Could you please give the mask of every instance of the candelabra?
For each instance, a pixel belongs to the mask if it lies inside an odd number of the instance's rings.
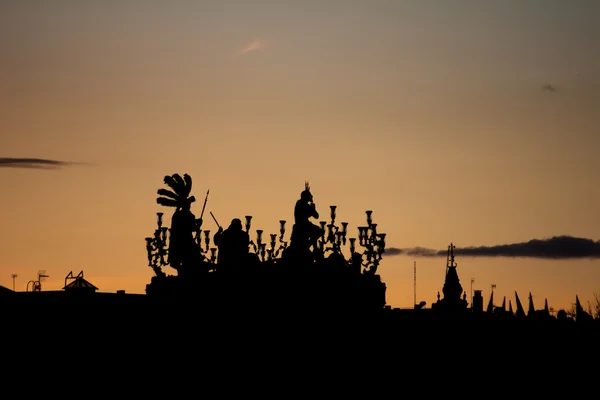
[[[168,249],[170,241],[170,229],[163,225],[163,212],[157,212],[157,227],[154,232],[153,236],[145,238],[148,261],[148,265],[154,270],[157,275],[165,275],[161,268],[168,265]],[[194,239],[202,256],[203,260],[215,264],[216,262],[216,248],[210,246],[210,230],[206,230],[202,231],[200,225],[200,219],[196,219],[195,223]],[[210,257],[205,256],[210,252]],[[201,237],[204,236],[204,244]]]
[[[277,234],[270,234],[269,248],[267,248],[267,243],[263,241],[263,230],[256,230],[256,240],[251,240],[249,244],[250,248],[258,257],[260,261],[274,260],[286,249],[288,245],[287,241],[284,241],[284,237],[286,230],[285,226],[287,222],[284,220],[279,220],[280,224],[279,239]],[[251,225],[252,216],[245,216],[246,221],[245,228],[247,233],[249,233]],[[280,245],[277,245],[278,241]]]
[[[377,233],[377,224],[372,221],[372,210],[366,210],[367,226],[362,226],[358,227],[359,233],[359,245],[366,249],[362,252],[363,256],[363,266],[369,268],[369,271],[375,272],[385,252],[385,241],[386,233]],[[351,241],[351,247],[354,247],[354,241]],[[352,254],[355,251],[351,250]]]
[[[352,256],[357,250],[357,238],[348,238],[348,222],[341,222],[339,227],[336,223],[336,216],[337,206],[330,205],[330,221],[319,221],[323,233],[317,242],[317,250],[325,256],[336,252],[349,262],[352,260]],[[363,248],[362,252],[358,251],[362,258],[362,266],[367,268],[369,272],[375,273],[385,251],[385,242],[386,234],[377,232],[377,224],[373,222],[372,210],[366,211],[367,225],[358,227],[358,246]],[[280,220],[280,234],[269,234],[270,243],[263,241],[263,230],[256,230],[256,240],[250,240],[250,251],[255,253],[261,261],[277,259],[282,252],[288,246],[288,242],[284,240],[286,220]],[[246,216],[246,233],[250,231],[252,216]],[[349,243],[350,257],[345,257],[341,249]]]
[[[318,250],[322,252],[324,256],[326,252],[338,253],[343,255],[341,249],[347,242],[347,233],[348,222],[341,222],[341,228],[336,223],[336,215],[337,205],[330,205],[330,216],[331,220],[328,224],[325,220],[319,222],[323,234],[318,242]]]
[[[385,251],[385,240],[386,234],[377,232],[377,224],[373,222],[371,210],[366,211],[367,225],[358,227],[358,244],[355,237],[348,238],[348,222],[341,222],[339,227],[336,223],[336,216],[337,206],[330,205],[330,222],[322,221],[318,222],[323,232],[317,242],[317,250],[324,256],[328,253],[337,253],[350,263],[352,256],[357,252],[361,254],[363,267],[368,268],[369,272],[375,272]],[[168,250],[170,238],[170,229],[163,225],[163,212],[157,212],[157,227],[152,236],[145,239],[149,265],[157,275],[165,275],[161,268],[168,265]],[[260,261],[277,260],[288,246],[288,241],[284,240],[286,229],[286,220],[280,220],[279,234],[270,234],[268,242],[264,241],[263,230],[256,229],[256,239],[249,242],[249,251],[257,255]],[[205,262],[216,264],[218,251],[216,247],[211,247],[210,230],[202,230],[197,218],[194,234],[194,239]],[[245,232],[250,233],[252,216],[248,215],[245,218]],[[349,242],[350,257],[344,257],[342,249]],[[357,250],[357,245],[363,248],[362,252]]]
[[[145,237],[148,260],[148,265],[154,270],[157,275],[165,275],[161,268],[167,265],[168,248],[167,239],[167,227],[163,227],[163,222],[162,218],[164,214],[161,212],[157,212],[157,226],[152,237]]]

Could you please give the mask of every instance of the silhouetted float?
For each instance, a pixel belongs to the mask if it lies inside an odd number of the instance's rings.
[[[174,209],[170,227],[165,226],[162,212],[157,213],[157,227],[152,236],[146,238],[148,264],[155,273],[146,289],[148,300],[158,302],[181,302],[207,310],[248,310],[253,312],[272,311],[282,312],[337,313],[341,311],[375,312],[384,310],[386,302],[386,287],[376,272],[385,250],[385,233],[379,233],[372,217],[372,211],[366,211],[366,225],[358,227],[358,238],[349,237],[348,222],[337,223],[336,206],[329,206],[329,221],[321,221],[317,226],[308,220],[319,216],[307,181],[294,210],[295,219],[289,243],[286,239],[286,220],[281,220],[278,234],[270,234],[265,241],[264,231],[257,228],[255,239],[250,239],[252,216],[245,216],[245,228],[240,219],[234,219],[224,231],[211,213],[220,229],[211,237],[211,230],[202,230],[204,212],[208,196],[207,192],[200,218],[196,218],[190,208],[196,197],[191,196],[192,179],[188,174],[165,176],[164,182],[170,189],[159,189],[157,203]],[[174,268],[176,275],[167,275],[165,268]],[[350,256],[346,257],[343,252],[344,247],[349,247]]]

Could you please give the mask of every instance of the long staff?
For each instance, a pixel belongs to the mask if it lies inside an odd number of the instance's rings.
[[[200,219],[202,219],[205,209],[206,206],[209,193],[209,190],[207,190],[207,191],[204,202],[202,210],[200,217]]]
[[[213,219],[218,227],[218,228],[222,228],[221,227],[217,220],[212,212],[212,210],[210,213]]]

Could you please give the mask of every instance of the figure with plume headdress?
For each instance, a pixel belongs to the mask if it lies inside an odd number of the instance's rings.
[[[159,189],[157,193],[162,197],[157,197],[157,203],[164,206],[176,208],[171,220],[169,243],[168,258],[169,265],[178,271],[178,275],[184,270],[189,270],[190,267],[197,266],[202,260],[202,256],[200,247],[194,237],[194,232],[200,229],[202,222],[201,218],[197,220],[191,210],[191,204],[196,200],[194,196],[190,196],[192,185],[192,178],[187,174],[182,175],[176,174],[164,176],[164,183],[171,189]]]

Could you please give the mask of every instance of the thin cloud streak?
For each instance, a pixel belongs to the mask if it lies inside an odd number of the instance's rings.
[[[0,168],[12,168],[35,169],[58,169],[62,167],[70,166],[75,165],[83,165],[86,163],[70,162],[57,160],[36,158],[22,158],[0,157]]]
[[[454,250],[454,254],[458,256],[473,257],[512,257],[531,258],[554,259],[567,259],[600,258],[600,241],[594,241],[590,239],[580,238],[565,235],[544,239],[534,239],[527,242],[489,246],[466,247],[462,248],[457,246]],[[385,249],[385,254],[389,256],[401,255],[431,257],[446,257],[447,253],[447,249],[443,250],[430,249],[421,247],[407,248],[397,248],[393,247]]]
[[[243,55],[248,53],[254,51],[261,49],[265,47],[265,42],[260,40],[254,40],[241,50],[240,55]]]

